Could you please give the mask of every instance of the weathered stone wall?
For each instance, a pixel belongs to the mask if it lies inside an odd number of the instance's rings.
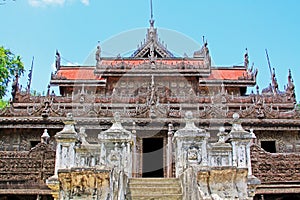
[[[7,151],[0,151],[0,188],[37,188],[43,187],[45,180],[54,174],[55,153],[47,144],[41,143],[34,148],[30,151],[21,151],[17,152]]]
[[[257,145],[252,145],[251,150],[251,159],[253,174],[256,177],[261,180],[262,184],[276,182],[276,183],[281,182],[296,181],[300,181],[300,153],[270,153],[265,151]]]

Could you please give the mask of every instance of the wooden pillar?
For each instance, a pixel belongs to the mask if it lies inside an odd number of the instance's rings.
[[[173,173],[172,174],[173,169],[172,165],[173,161],[172,157],[173,153],[172,143],[173,135],[173,125],[170,123],[168,126],[168,134],[167,151],[167,178],[171,178]]]

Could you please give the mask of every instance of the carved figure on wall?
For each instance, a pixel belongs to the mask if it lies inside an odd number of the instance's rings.
[[[120,156],[120,151],[117,146],[114,147],[116,148],[112,150],[108,156],[108,163],[112,166],[119,166],[120,162],[121,154]]]
[[[218,138],[219,136],[218,143],[225,143],[226,137],[228,135],[225,131],[225,128],[224,127],[220,127],[219,129],[219,133],[217,134]]]
[[[79,138],[79,139],[82,145],[88,145],[89,144],[86,140],[87,135],[85,131],[85,128],[83,127],[81,127],[79,133],[78,132]]]
[[[187,152],[187,157],[189,162],[198,163],[198,165],[201,161],[201,156],[199,154],[199,149],[195,146],[190,146]]]
[[[259,119],[261,119],[265,117],[265,115],[262,107],[260,105],[256,110],[256,117]]]

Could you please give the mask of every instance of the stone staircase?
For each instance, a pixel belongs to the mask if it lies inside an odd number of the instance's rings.
[[[181,184],[179,180],[180,179],[170,178],[133,178],[129,180],[129,186],[128,190],[127,197],[126,199],[131,200],[182,200],[182,191]]]

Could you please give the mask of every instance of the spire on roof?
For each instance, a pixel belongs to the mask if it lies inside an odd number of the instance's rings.
[[[150,21],[150,27],[147,29],[147,33],[146,38],[144,41],[138,48],[131,56],[131,57],[140,58],[149,58],[151,62],[151,63],[155,63],[156,58],[163,58],[174,57],[174,56],[171,52],[167,50],[167,46],[162,42],[159,40],[157,32],[157,28],[154,27],[153,10],[152,4],[152,0],[150,0],[150,18],[149,23]]]
[[[150,6],[151,16],[150,18],[152,21],[153,17],[153,11],[152,0],[150,0]]]
[[[152,27],[153,29],[154,25],[153,12],[153,5],[152,7],[153,3],[152,5],[152,0],[150,0],[150,18],[149,23],[150,21],[150,27]]]

